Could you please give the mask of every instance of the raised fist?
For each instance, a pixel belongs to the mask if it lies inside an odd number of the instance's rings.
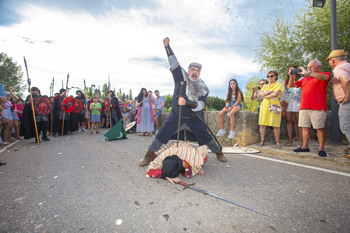
[[[164,46],[168,46],[169,45],[170,39],[167,37],[166,36],[163,40],[163,42]]]

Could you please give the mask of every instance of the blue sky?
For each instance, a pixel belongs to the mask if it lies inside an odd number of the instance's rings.
[[[66,81],[67,72],[70,74],[70,86],[83,87],[84,78],[88,86],[92,85],[101,86],[107,82],[109,73],[112,88],[121,89],[127,94],[131,88],[135,97],[142,87],[153,90],[159,89],[162,94],[171,94],[173,89],[172,77],[169,71],[165,52],[161,40],[167,35],[170,39],[170,43],[181,65],[186,68],[190,62],[197,61],[203,65],[201,77],[208,85],[213,96],[225,97],[229,79],[235,78],[243,90],[248,79],[256,75],[264,76],[264,73],[259,73],[259,67],[253,62],[260,32],[269,30],[277,12],[286,19],[295,15],[300,6],[308,4],[305,0],[268,1],[256,0],[129,0],[62,0],[58,1],[40,0],[0,0],[0,51],[6,53],[23,66],[23,55],[27,59],[32,85],[40,88],[43,94],[49,94],[49,87],[53,77],[55,78],[55,92],[60,89],[62,80]]]

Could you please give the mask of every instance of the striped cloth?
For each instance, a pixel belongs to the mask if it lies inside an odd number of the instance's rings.
[[[195,148],[190,144],[186,141],[179,141],[179,145],[177,148],[176,142],[168,145],[156,152],[157,157],[151,162],[148,168],[146,176],[156,178],[160,178],[161,174],[162,164],[163,161],[167,156],[176,155],[181,159],[185,161],[186,167],[186,177],[189,178],[197,174],[202,168],[205,162],[207,161],[208,147],[205,145]]]

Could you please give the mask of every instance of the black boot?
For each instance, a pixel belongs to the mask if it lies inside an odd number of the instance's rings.
[[[47,135],[48,122],[42,122],[43,126],[42,127],[42,140],[44,141],[48,141],[50,140]]]
[[[43,141],[50,141],[50,139],[46,136],[48,135],[43,135],[42,138]]]

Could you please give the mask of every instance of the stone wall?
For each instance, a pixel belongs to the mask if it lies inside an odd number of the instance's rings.
[[[228,134],[230,130],[230,119],[226,114],[224,117],[224,122],[226,133],[224,136],[217,137],[220,143],[224,146],[232,146],[236,144],[240,146],[246,146],[250,144],[257,143],[260,141],[258,121],[258,113],[243,110],[235,114],[236,119],[235,134],[234,139],[228,139]],[[220,129],[218,116],[219,112],[217,111],[205,111],[205,120],[208,125],[215,135]],[[330,139],[331,117],[331,114],[332,113],[328,112],[327,117],[325,131],[326,129],[326,140],[329,141]],[[287,140],[286,121],[282,116],[281,129],[281,140]],[[267,127],[267,134],[264,141],[273,141],[273,131],[272,127]],[[160,127],[168,115],[169,114],[165,113],[161,115],[160,122]],[[316,131],[312,130],[311,140],[316,138]],[[293,133],[293,137],[295,137],[294,132]]]

